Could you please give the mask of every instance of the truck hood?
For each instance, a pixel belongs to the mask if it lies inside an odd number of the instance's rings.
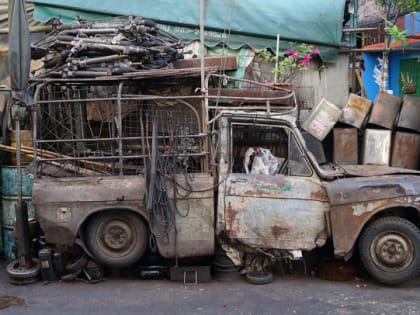
[[[385,175],[365,177],[352,177],[339,179],[329,182],[325,185],[332,206],[337,205],[353,203],[369,202],[377,200],[384,200],[394,198],[407,197],[406,203],[420,204],[420,176],[397,173],[389,173],[397,175]]]
[[[344,175],[357,176],[363,177],[376,176],[384,175],[401,174],[411,174],[416,175],[414,174],[420,175],[420,171],[413,170],[409,169],[392,167],[387,166],[373,165],[344,165],[340,166],[344,171]]]
[[[348,177],[365,177],[387,175],[401,174],[412,175],[420,175],[420,171],[409,169],[377,165],[343,165],[329,164],[325,164],[320,167],[321,176],[324,178],[329,179]]]

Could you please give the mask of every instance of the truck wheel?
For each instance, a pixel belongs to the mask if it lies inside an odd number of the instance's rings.
[[[138,261],[145,251],[147,244],[147,229],[142,219],[136,215],[126,212],[105,212],[96,215],[88,222],[86,234],[86,243],[90,251],[96,260],[100,263],[107,266],[120,268],[129,266]]]
[[[397,217],[385,217],[370,224],[362,233],[359,242],[359,250],[362,263],[371,276],[380,282],[389,285],[396,285],[416,277],[420,272],[420,231],[416,225],[405,219]]]

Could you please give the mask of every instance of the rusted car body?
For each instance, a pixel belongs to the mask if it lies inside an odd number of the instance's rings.
[[[420,171],[367,165],[320,167],[311,152],[307,148],[293,115],[274,112],[227,110],[214,117],[216,127],[211,137],[207,137],[203,120],[206,116],[197,105],[179,97],[163,99],[121,94],[124,89],[120,83],[117,97],[76,99],[71,106],[91,106],[96,100],[95,110],[102,110],[101,115],[91,113],[91,121],[109,125],[108,130],[116,135],[86,139],[71,134],[69,139],[51,139],[51,128],[40,125],[36,132],[35,147],[43,149],[61,147],[71,143],[71,149],[91,153],[92,143],[99,143],[104,154],[91,160],[85,155],[70,160],[65,156],[40,156],[35,170],[50,174],[55,164],[46,162],[67,160],[73,164],[65,169],[76,173],[77,177],[61,178],[35,174],[32,198],[37,210],[37,217],[49,243],[71,245],[77,243],[101,263],[119,267],[128,265],[142,257],[149,243],[153,243],[160,254],[167,258],[181,258],[214,255],[216,241],[236,253],[235,264],[245,264],[247,253],[261,253],[274,260],[301,257],[299,253],[323,246],[332,237],[336,257],[348,259],[357,247],[366,256],[374,256],[373,261],[376,265],[369,270],[379,281],[390,284],[397,284],[417,274],[420,266],[420,232],[418,232],[420,207]],[[34,122],[38,123],[44,103],[50,122],[56,113],[50,100],[39,101],[41,110],[34,114]],[[82,167],[95,167],[96,176],[81,177]],[[102,115],[105,108],[112,105],[118,107],[108,115]],[[274,171],[268,172],[267,162],[275,165]],[[159,150],[162,154],[163,164],[153,163],[160,160]],[[251,159],[243,159],[250,152],[254,152]],[[259,169],[254,165],[258,161],[263,162]],[[212,169],[212,160],[218,168]],[[380,251],[388,253],[383,258]],[[90,130],[97,130],[93,123]],[[61,99],[58,104],[65,108]]]

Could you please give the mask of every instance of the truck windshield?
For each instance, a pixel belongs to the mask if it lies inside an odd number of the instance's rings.
[[[233,123],[231,131],[231,171],[234,173],[246,173],[270,175],[274,175],[279,174],[295,176],[312,176],[312,171],[304,157],[303,153],[297,144],[296,140],[291,130],[284,126],[276,126],[260,124],[237,123]]]

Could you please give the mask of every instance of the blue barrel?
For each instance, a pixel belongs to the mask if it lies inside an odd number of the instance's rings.
[[[14,236],[14,225],[16,218],[16,210],[15,210],[18,200],[18,191],[17,170],[16,166],[2,166],[0,174],[1,176],[1,206],[2,210],[1,217],[2,222],[1,222],[3,241],[3,255],[6,260],[16,259],[13,250],[15,245]],[[31,200],[33,181],[32,176],[28,173],[26,168],[21,168],[22,190],[22,201],[27,203],[28,207],[28,218],[35,218],[35,210]]]
[[[17,168],[14,166],[2,166],[1,171],[1,178],[2,196],[17,196],[18,192],[17,173]],[[28,172],[26,168],[21,168],[22,190],[22,196],[31,196],[32,194],[33,178]]]
[[[4,253],[3,252],[3,235],[2,218],[2,210],[0,206],[0,215],[1,213],[0,218],[0,254]]]

